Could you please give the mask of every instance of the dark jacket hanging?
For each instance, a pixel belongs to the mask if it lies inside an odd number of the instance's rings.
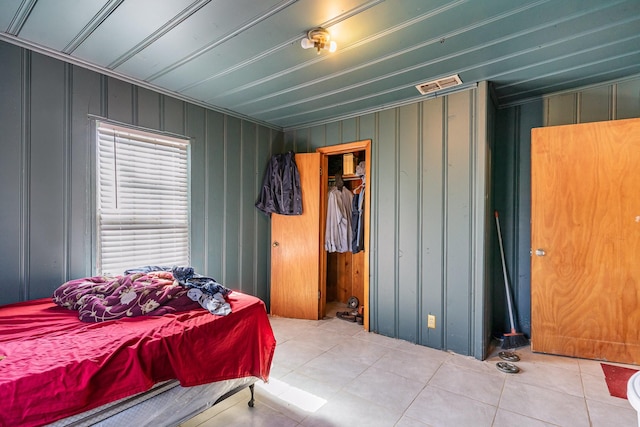
[[[364,205],[364,194],[365,190],[363,186],[360,193],[354,195],[353,199],[351,227],[352,227],[352,235],[351,248],[353,253],[357,253],[364,250],[364,223],[363,219]]]
[[[299,172],[294,157],[294,153],[290,151],[286,153],[273,155],[270,160],[263,178],[262,189],[258,200],[255,205],[260,210],[269,215],[272,213],[287,215],[302,215],[302,199]]]

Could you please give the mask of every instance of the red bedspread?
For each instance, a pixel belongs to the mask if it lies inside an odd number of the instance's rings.
[[[255,376],[267,381],[275,345],[275,340],[262,300],[235,291],[228,296],[233,312],[227,316],[216,316],[203,309],[198,309],[155,317],[145,316],[88,324],[80,321],[75,312],[57,306],[48,298],[0,307],[0,398],[2,402],[0,426],[28,426],[45,424],[148,389],[156,382],[177,378],[184,387],[246,376]]]

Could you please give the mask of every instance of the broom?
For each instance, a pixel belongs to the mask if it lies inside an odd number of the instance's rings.
[[[528,339],[521,333],[516,332],[514,318],[512,302],[505,260],[502,238],[497,209],[494,213],[498,237],[504,281],[509,317],[511,331],[509,333],[505,333],[502,345],[502,349],[510,349],[528,345]]]

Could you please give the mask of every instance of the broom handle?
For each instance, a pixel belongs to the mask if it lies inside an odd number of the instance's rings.
[[[504,278],[505,288],[508,306],[509,317],[510,321],[511,331],[514,332],[515,330],[515,324],[514,320],[512,303],[509,284],[506,266],[503,246],[502,237],[498,215],[497,209],[494,213],[499,243],[502,267]]]

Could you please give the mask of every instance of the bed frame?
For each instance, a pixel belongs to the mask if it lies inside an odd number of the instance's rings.
[[[246,377],[241,379],[230,380],[193,387],[181,387],[178,381],[172,380],[157,384],[151,389],[145,392],[107,404],[89,411],[48,424],[47,427],[79,427],[88,426],[111,427],[120,427],[124,425],[147,426],[174,426],[186,421],[246,389],[250,390],[250,399],[247,404],[252,408],[255,404],[254,388],[256,382],[260,380],[255,377]]]
[[[228,297],[233,311],[226,316],[213,315],[202,308],[160,316],[143,316],[97,323],[80,322],[74,312],[57,306],[48,299],[37,300],[0,307],[0,357],[0,395],[11,397],[2,406],[7,409],[0,412],[0,425],[43,426],[73,426],[96,425],[106,427],[127,425],[144,426],[174,426],[247,388],[251,394],[248,406],[254,407],[254,385],[257,380],[267,381],[275,348],[275,340],[263,302],[255,297],[233,291]],[[77,377],[77,384],[69,380]]]

